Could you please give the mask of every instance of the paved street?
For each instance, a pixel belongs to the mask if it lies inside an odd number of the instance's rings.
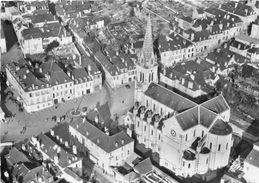
[[[56,115],[57,116],[61,116],[66,114],[68,110],[74,109],[75,103],[80,104],[79,108],[86,107],[90,108],[94,108],[98,102],[101,104],[107,102],[109,97],[107,95],[106,90],[103,89],[92,94],[86,95],[80,98],[71,100],[65,103],[58,105],[57,110],[54,106],[40,111],[36,112],[30,114],[26,112],[19,112],[15,104],[8,100],[6,104],[7,108],[13,113],[17,113],[15,117],[11,119],[7,119],[8,123],[2,123],[0,131],[1,138],[4,136],[3,141],[12,141],[21,140],[32,135],[36,135],[41,132],[45,132],[52,128],[52,127],[56,125],[56,122],[51,121],[51,118]],[[25,125],[27,127],[26,134],[21,134],[20,132]],[[4,135],[7,131],[8,135]],[[81,99],[83,101],[80,103]]]

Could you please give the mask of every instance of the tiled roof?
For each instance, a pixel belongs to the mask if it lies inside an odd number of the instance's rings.
[[[168,36],[162,36],[164,35],[159,36],[159,48],[160,52],[171,51],[177,50],[181,49],[186,48],[192,45],[192,43],[186,39],[182,37],[175,33],[173,33]]]
[[[255,149],[252,149],[252,150],[248,155],[245,160],[245,162],[250,164],[258,168],[259,168],[259,151]]]
[[[194,91],[198,90],[202,89],[201,90],[205,89],[207,93],[213,92],[209,90],[212,88],[213,90],[213,87],[208,87],[210,86],[206,82],[207,79],[213,79],[215,78],[215,74],[207,68],[200,64],[195,61],[190,61],[183,63],[179,64],[174,67],[169,67],[165,68],[166,70],[166,74],[165,76],[173,80],[178,80],[184,86]],[[190,81],[193,84],[191,88],[188,87]],[[184,83],[183,81],[184,78]]]
[[[217,119],[215,123],[213,125],[209,131],[210,133],[221,136],[222,134],[222,136],[231,134],[232,132],[232,127],[226,122],[225,122],[221,119]]]
[[[136,67],[135,66],[133,62],[127,55],[123,53],[119,53],[119,55],[115,55],[117,54],[113,52],[115,51],[107,50],[106,51],[107,56],[106,56],[100,51],[98,51],[95,55],[95,56],[102,66],[113,76],[117,75],[118,74],[122,74],[126,72],[128,72],[128,70],[132,70]]]
[[[38,177],[40,177],[44,180],[42,181],[49,180],[52,176],[43,166],[31,167],[26,163],[21,163],[23,164],[18,164],[14,166],[12,172],[12,176],[13,176],[18,180],[22,180],[23,183],[28,182],[37,181]]]
[[[26,163],[21,163],[23,164],[18,164],[14,166],[12,173],[12,177],[13,176],[18,180],[24,180],[21,182],[28,182],[37,181],[38,177],[41,177],[45,182],[45,178],[47,180],[53,176],[44,168],[46,167],[40,166],[34,167],[30,167],[30,165]]]
[[[174,110],[178,112],[180,112],[191,108],[195,106],[196,104],[193,102],[163,87],[162,86],[155,83],[151,83],[148,88],[145,92],[145,95]],[[169,99],[171,100],[168,100]]]
[[[40,149],[50,157],[50,159],[54,160],[54,157],[57,156],[58,156],[58,164],[63,168],[67,167],[72,164],[76,162],[81,161],[81,158],[79,158],[74,155],[69,153],[60,147],[53,141],[47,136],[45,134],[41,134],[37,136],[37,138],[40,144]]]
[[[181,127],[184,131],[195,126],[199,124],[198,117],[198,106],[193,108],[192,108],[179,114],[176,116],[175,117]]]
[[[12,62],[8,64],[7,67],[9,70],[14,76],[18,81],[18,82],[22,87],[25,91],[31,91],[31,90],[49,87],[48,84],[39,78],[28,68],[24,66],[19,66],[13,62]]]
[[[218,95],[218,96],[203,103],[200,105],[202,106],[209,110],[210,110],[218,114],[220,114],[230,109],[226,101],[222,95]]]
[[[26,155],[21,152],[15,147],[13,147],[9,152],[6,156],[5,154],[6,161],[7,160],[14,165],[15,164],[23,162],[29,162],[29,160],[26,156]]]
[[[49,13],[47,14],[34,14],[34,16],[32,16],[32,23],[34,24],[48,22],[57,21],[59,20],[56,20],[55,16]]]
[[[22,35],[25,40],[29,39],[33,39],[40,38],[42,37],[43,31],[42,31],[38,28],[28,28],[23,30],[22,31]]]
[[[77,174],[73,172],[70,168],[66,167],[64,170],[64,172],[65,172],[72,177],[78,181],[82,181],[82,180]]]
[[[201,106],[197,106],[193,108],[192,108],[181,113],[176,115],[175,117],[179,124],[183,130],[187,130],[199,124],[203,125],[204,127],[209,128],[216,118],[217,116],[218,115],[213,112],[209,111],[208,109],[204,108]]]
[[[37,70],[39,74],[41,74],[44,78],[45,82],[47,82],[51,84],[52,85],[56,85],[65,83],[73,81],[68,77],[68,76],[55,62],[51,61],[46,61],[48,62],[45,62],[41,65],[38,67],[42,69],[42,71],[41,73],[39,69]],[[48,80],[45,76],[45,74],[49,75],[50,77]]]
[[[89,122],[87,121],[85,122],[84,123],[82,118],[79,118],[69,124],[74,128],[74,129],[78,131],[84,136],[98,146],[105,151],[105,152],[110,153],[115,150],[132,142],[133,142],[133,139],[128,136],[124,131],[120,131],[120,132],[115,134],[111,136],[105,134],[105,133]]]
[[[153,166],[151,161],[150,158],[147,158],[145,159],[137,164],[137,165],[133,167],[135,171],[141,175],[145,175],[153,170]]]
[[[225,11],[233,13],[237,15],[245,17],[246,16],[248,16],[254,13],[254,11],[252,7],[244,4],[245,3],[242,3],[230,1],[231,2],[229,2],[222,4],[221,5],[221,9],[225,10]]]

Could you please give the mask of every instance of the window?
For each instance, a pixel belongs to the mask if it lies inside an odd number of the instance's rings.
[[[151,130],[151,135],[153,135],[153,130]]]
[[[144,131],[146,131],[146,126],[144,126]]]
[[[29,96],[32,97],[32,93],[30,93]]]
[[[187,133],[185,139],[187,142],[188,137]]]
[[[155,111],[155,104],[153,104],[153,111]]]
[[[158,138],[160,141],[161,138],[160,134],[159,134]]]
[[[70,89],[70,94],[72,94],[72,89]]]
[[[210,142],[210,150],[212,147],[212,142]]]
[[[206,160],[206,164],[208,164],[209,160],[208,157]]]
[[[128,150],[128,156],[130,154],[130,150]]]
[[[161,107],[160,113],[162,116],[162,109]]]
[[[65,86],[67,89],[67,84]]]
[[[185,162],[183,160],[183,168],[185,166]]]
[[[139,122],[138,120],[137,126],[139,127]]]
[[[146,106],[148,106],[148,100],[146,100]]]
[[[190,162],[188,165],[188,168],[190,168],[191,164],[190,166]]]
[[[204,135],[204,131],[202,129],[202,138]]]
[[[196,130],[194,130],[193,135],[194,138],[195,136]]]
[[[226,145],[226,151],[228,148],[228,142]]]
[[[220,143],[218,146],[218,151],[220,151],[221,147]]]

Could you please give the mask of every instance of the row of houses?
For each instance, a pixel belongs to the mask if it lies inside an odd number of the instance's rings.
[[[159,49],[161,57],[161,63],[167,67],[172,66],[177,62],[182,61],[189,60],[196,56],[198,56],[202,53],[211,51],[223,43],[236,36],[247,29],[247,25],[257,19],[256,7],[236,2],[234,6],[230,11],[229,7],[233,5],[232,1],[231,3],[225,3],[216,8],[214,7],[207,8],[196,15],[185,17],[177,17],[178,26],[175,26],[170,35],[163,35],[159,37]],[[233,10],[238,9],[238,12]]]
[[[71,64],[58,61],[50,60],[40,64],[31,62],[32,61],[27,62],[27,61],[23,59],[16,63],[11,63],[6,66],[7,80],[8,85],[15,91],[17,97],[23,105],[25,109],[29,112],[37,111],[45,108],[50,107],[57,103],[62,102],[94,92],[98,87],[98,89],[102,87],[102,81],[101,74],[99,70],[92,69],[90,64],[88,68],[82,67],[76,67]]]
[[[75,145],[73,148],[73,152],[69,152],[52,140],[51,135],[43,134],[39,134],[38,136],[32,137],[27,141],[22,142],[18,145],[11,148],[5,156],[7,166],[6,173],[9,175],[4,177],[8,179],[7,181],[20,182],[43,182],[50,183],[58,179],[60,180],[63,179],[70,182],[81,183],[83,182],[82,175],[82,158],[78,156]],[[66,142],[66,148],[68,148],[68,144]]]

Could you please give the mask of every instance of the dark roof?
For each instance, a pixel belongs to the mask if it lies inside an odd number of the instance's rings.
[[[52,140],[46,135],[45,134],[41,134],[37,136],[38,141],[40,142],[40,146],[41,150],[47,154],[50,158],[50,159],[54,160],[54,157],[57,156],[58,156],[59,160],[58,161],[59,166],[63,167],[64,168],[74,163],[83,160],[74,155],[69,153],[63,149],[59,146]],[[59,154],[58,152],[59,150]]]
[[[38,28],[28,28],[23,30],[22,31],[22,35],[25,40],[29,39],[33,39],[40,38],[42,37],[43,31],[42,31]]]
[[[248,155],[245,160],[245,162],[250,164],[258,168],[259,168],[259,153],[258,149],[253,148],[252,150]]]
[[[145,92],[145,95],[157,101],[178,112],[180,112],[191,108],[195,106],[196,104],[193,102],[183,97],[178,94],[171,91],[167,89],[162,86],[155,83],[151,83],[148,88]],[[169,99],[171,100],[168,100]]]
[[[27,183],[25,182],[37,181],[38,177],[40,177],[44,180],[42,181],[49,180],[52,176],[46,169],[46,168],[41,165],[42,166],[32,167],[28,166],[28,164],[24,163],[21,164],[16,164],[13,168],[12,172],[12,176],[13,176],[20,182],[22,179],[22,182]]]
[[[198,117],[199,113],[198,115],[198,106],[193,108],[192,108],[179,114],[176,116],[175,117],[181,127],[184,131],[195,126],[199,124]]]
[[[25,154],[20,151],[15,147],[13,147],[9,152],[6,156],[5,154],[6,161],[7,160],[14,165],[15,164],[23,162],[29,162],[29,160],[26,156]]]
[[[44,78],[45,82],[47,82],[51,84],[52,85],[56,85],[65,83],[70,82],[72,81],[64,71],[53,61],[48,61],[46,62],[45,62],[38,67],[42,69],[42,73],[38,68],[38,74],[42,74],[41,75],[46,78]],[[50,76],[49,80],[44,76],[47,75],[46,74]]]
[[[102,149],[108,153],[109,153],[117,149],[130,143],[134,141],[133,139],[126,134],[126,132],[122,131],[118,132],[111,136],[107,135],[101,130],[89,122],[87,121],[85,122],[84,123],[82,118],[79,118],[70,123],[70,124],[73,128],[81,133],[81,134],[94,143]]]
[[[192,46],[192,43],[186,39],[182,37],[176,33],[173,33],[168,36],[160,35],[159,38],[159,48],[160,52],[171,51],[177,50],[189,47],[190,46]]]
[[[32,16],[32,20],[31,20],[33,24],[45,22],[59,21],[57,20],[56,20],[55,16],[49,13],[47,14],[34,14],[34,16]]]
[[[18,82],[22,87],[25,91],[31,91],[37,89],[49,87],[47,83],[46,83],[35,75],[30,69],[23,65],[22,66],[16,63],[12,62],[8,64],[7,67],[9,70],[18,81]]]
[[[153,170],[152,162],[151,162],[150,158],[147,158],[145,159],[137,164],[137,165],[133,167],[136,172],[142,175],[145,175]]]
[[[231,134],[232,132],[232,127],[226,122],[225,122],[221,119],[217,119],[215,123],[214,123],[212,127],[209,131],[210,133],[221,136],[222,134],[222,136]]]
[[[215,97],[214,98],[203,103],[200,105],[203,106],[205,108],[210,110],[218,114],[220,114],[230,109],[226,101],[222,95],[219,95]]]

